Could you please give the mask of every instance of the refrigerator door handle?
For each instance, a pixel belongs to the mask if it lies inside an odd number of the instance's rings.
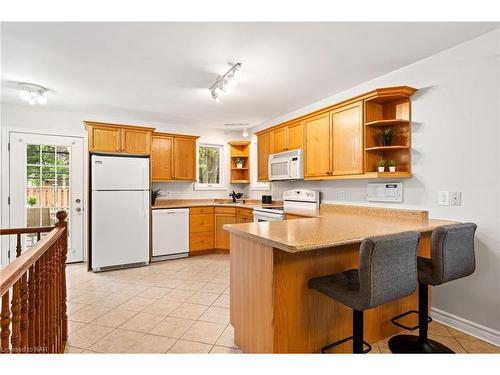
[[[142,214],[143,218],[146,218],[145,202],[145,201],[143,198],[142,203]]]

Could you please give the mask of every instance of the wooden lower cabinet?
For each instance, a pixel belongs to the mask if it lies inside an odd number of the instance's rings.
[[[235,207],[215,207],[215,213],[214,217],[215,227],[215,249],[229,249],[229,243],[230,245],[229,236],[229,232],[225,231],[222,227],[226,224],[235,224]]]
[[[190,252],[214,249],[214,207],[194,207],[190,209],[190,227],[189,231],[190,241],[189,239],[190,247]]]
[[[235,222],[236,224],[253,222],[253,209],[245,208],[236,208],[235,213]]]

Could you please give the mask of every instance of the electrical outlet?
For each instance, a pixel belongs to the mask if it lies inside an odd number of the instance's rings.
[[[449,191],[439,191],[439,195],[438,204],[444,206],[449,206],[450,204],[450,195]]]
[[[344,201],[345,199],[345,192],[346,191],[342,190],[340,192],[340,200]]]
[[[455,206],[460,206],[461,204],[461,192],[450,192],[450,205]]]

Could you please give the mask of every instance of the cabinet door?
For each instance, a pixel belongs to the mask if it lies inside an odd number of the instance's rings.
[[[258,135],[257,140],[258,173],[258,181],[269,181],[268,168],[268,163],[270,151],[270,131],[262,134]]]
[[[307,177],[317,177],[328,176],[330,171],[330,157],[331,153],[330,142],[330,132],[329,113],[324,114],[312,117],[304,121],[305,145],[304,176]]]
[[[283,127],[272,132],[272,153],[277,153],[281,152],[286,151],[287,143],[287,128]]]
[[[336,109],[330,113],[332,126],[332,175],[344,175],[359,174],[363,173],[363,132],[362,109],[362,103],[359,102]]]
[[[145,131],[129,129],[122,129],[122,150],[127,153],[135,154],[148,155],[150,154],[151,140],[151,131]]]
[[[173,179],[172,172],[172,158],[173,138],[169,137],[162,137],[152,136],[151,155],[151,165],[152,181],[167,181]]]
[[[174,179],[179,180],[195,180],[196,178],[195,167],[196,169],[196,140],[188,138],[174,138],[173,159],[174,168],[173,175]]]
[[[287,129],[287,150],[292,150],[299,149],[303,148],[303,126],[301,122],[297,122],[299,123],[289,125]]]
[[[119,127],[97,126],[89,126],[89,151],[94,152],[121,152],[121,130]]]
[[[229,233],[223,229],[223,225],[228,224],[235,224],[235,215],[221,215],[215,214],[215,248],[220,249],[229,249]]]

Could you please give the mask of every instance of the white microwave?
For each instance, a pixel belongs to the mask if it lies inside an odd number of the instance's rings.
[[[296,149],[298,150],[287,151],[269,155],[269,168],[268,170],[270,181],[283,180],[288,180],[303,179],[304,175],[303,168],[303,149]]]

